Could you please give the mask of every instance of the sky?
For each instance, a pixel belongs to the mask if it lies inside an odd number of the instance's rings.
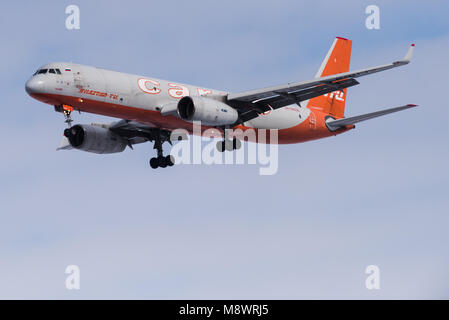
[[[0,3],[0,62],[2,97],[0,124],[0,299],[449,299],[449,222],[448,197],[449,175],[447,81],[449,42],[448,1],[241,1],[236,2],[186,1],[17,1]],[[24,83],[39,66],[52,61],[67,61],[235,92],[312,78],[336,35],[353,39],[351,70],[400,60],[411,43],[416,43],[415,57],[410,65],[359,79],[361,84],[348,90],[345,115],[351,116],[414,102],[420,107],[362,123],[344,135],[300,144],[279,146],[279,171],[273,176],[261,176],[257,165],[190,165],[154,170],[147,163],[154,154],[151,144],[143,144],[119,154],[97,155],[74,150],[56,152],[65,125],[61,115],[25,94]],[[80,7],[80,30],[65,29],[65,8],[72,3]],[[365,8],[373,3],[380,8],[380,30],[367,30]],[[66,290],[66,266],[77,265],[80,269],[80,290]],[[380,270],[380,290],[367,290],[365,268],[375,264]],[[73,114],[76,123],[109,122],[111,118],[86,114]]]

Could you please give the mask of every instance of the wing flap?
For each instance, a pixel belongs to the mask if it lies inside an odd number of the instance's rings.
[[[291,92],[287,92],[285,97],[281,94],[258,102],[263,102],[268,104],[274,109],[280,108],[289,105],[293,103],[298,103],[312,98],[318,96],[326,94],[335,91],[337,91],[354,86],[360,83],[354,79],[345,79],[340,81],[331,83],[327,83],[323,82],[322,84],[315,87],[310,88],[298,91]]]
[[[257,117],[261,113],[274,109],[278,109],[293,104],[298,104],[303,101],[335,91],[342,90],[360,83],[354,79],[346,79],[335,83],[324,83],[316,87],[294,92],[277,92],[276,95],[271,95],[253,102],[248,102],[245,107],[243,105],[239,108],[241,112],[240,119],[244,122]],[[246,110],[242,109],[246,107]]]

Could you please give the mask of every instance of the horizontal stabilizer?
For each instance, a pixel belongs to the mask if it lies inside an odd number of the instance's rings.
[[[383,110],[362,115],[351,117],[334,120],[334,119],[329,118],[326,122],[327,127],[332,131],[336,130],[343,127],[374,118],[388,114],[404,110],[410,108],[418,106],[414,104],[409,104],[402,106]]]

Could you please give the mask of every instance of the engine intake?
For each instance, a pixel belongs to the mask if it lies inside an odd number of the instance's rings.
[[[102,154],[118,153],[124,151],[127,145],[125,140],[107,128],[91,125],[77,125],[64,130],[64,135],[69,141],[72,147],[83,151]]]
[[[197,97],[185,96],[178,102],[177,111],[180,118],[187,121],[201,121],[205,125],[217,126],[234,124],[238,119],[238,112],[230,106],[220,101],[204,97]]]

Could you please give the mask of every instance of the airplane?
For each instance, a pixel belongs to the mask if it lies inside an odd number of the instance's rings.
[[[128,146],[149,141],[153,143],[158,155],[150,159],[150,166],[154,168],[174,166],[174,159],[171,155],[163,156],[163,142],[173,143],[172,133],[179,128],[184,129],[190,134],[194,134],[193,125],[201,121],[201,132],[213,128],[222,133],[223,140],[218,141],[217,148],[220,152],[238,150],[242,140],[258,143],[270,143],[270,141],[260,141],[257,135],[250,137],[244,132],[265,129],[278,129],[278,144],[293,144],[337,135],[355,128],[355,123],[418,106],[410,104],[345,118],[345,105],[348,88],[359,84],[357,78],[408,64],[411,60],[415,45],[411,45],[404,59],[392,63],[349,72],[352,44],[352,40],[336,36],[316,75],[313,79],[238,93],[234,93],[195,86],[143,76],[122,73],[74,63],[61,62],[49,63],[39,68],[26,83],[25,90],[31,97],[54,107],[55,111],[63,113],[68,128],[64,130],[63,141],[59,149],[74,149],[101,154],[122,152]],[[72,126],[71,114],[73,110],[114,117],[120,120],[107,124],[79,124]],[[241,133],[231,136],[228,131]],[[179,136],[177,140],[188,138]]]

